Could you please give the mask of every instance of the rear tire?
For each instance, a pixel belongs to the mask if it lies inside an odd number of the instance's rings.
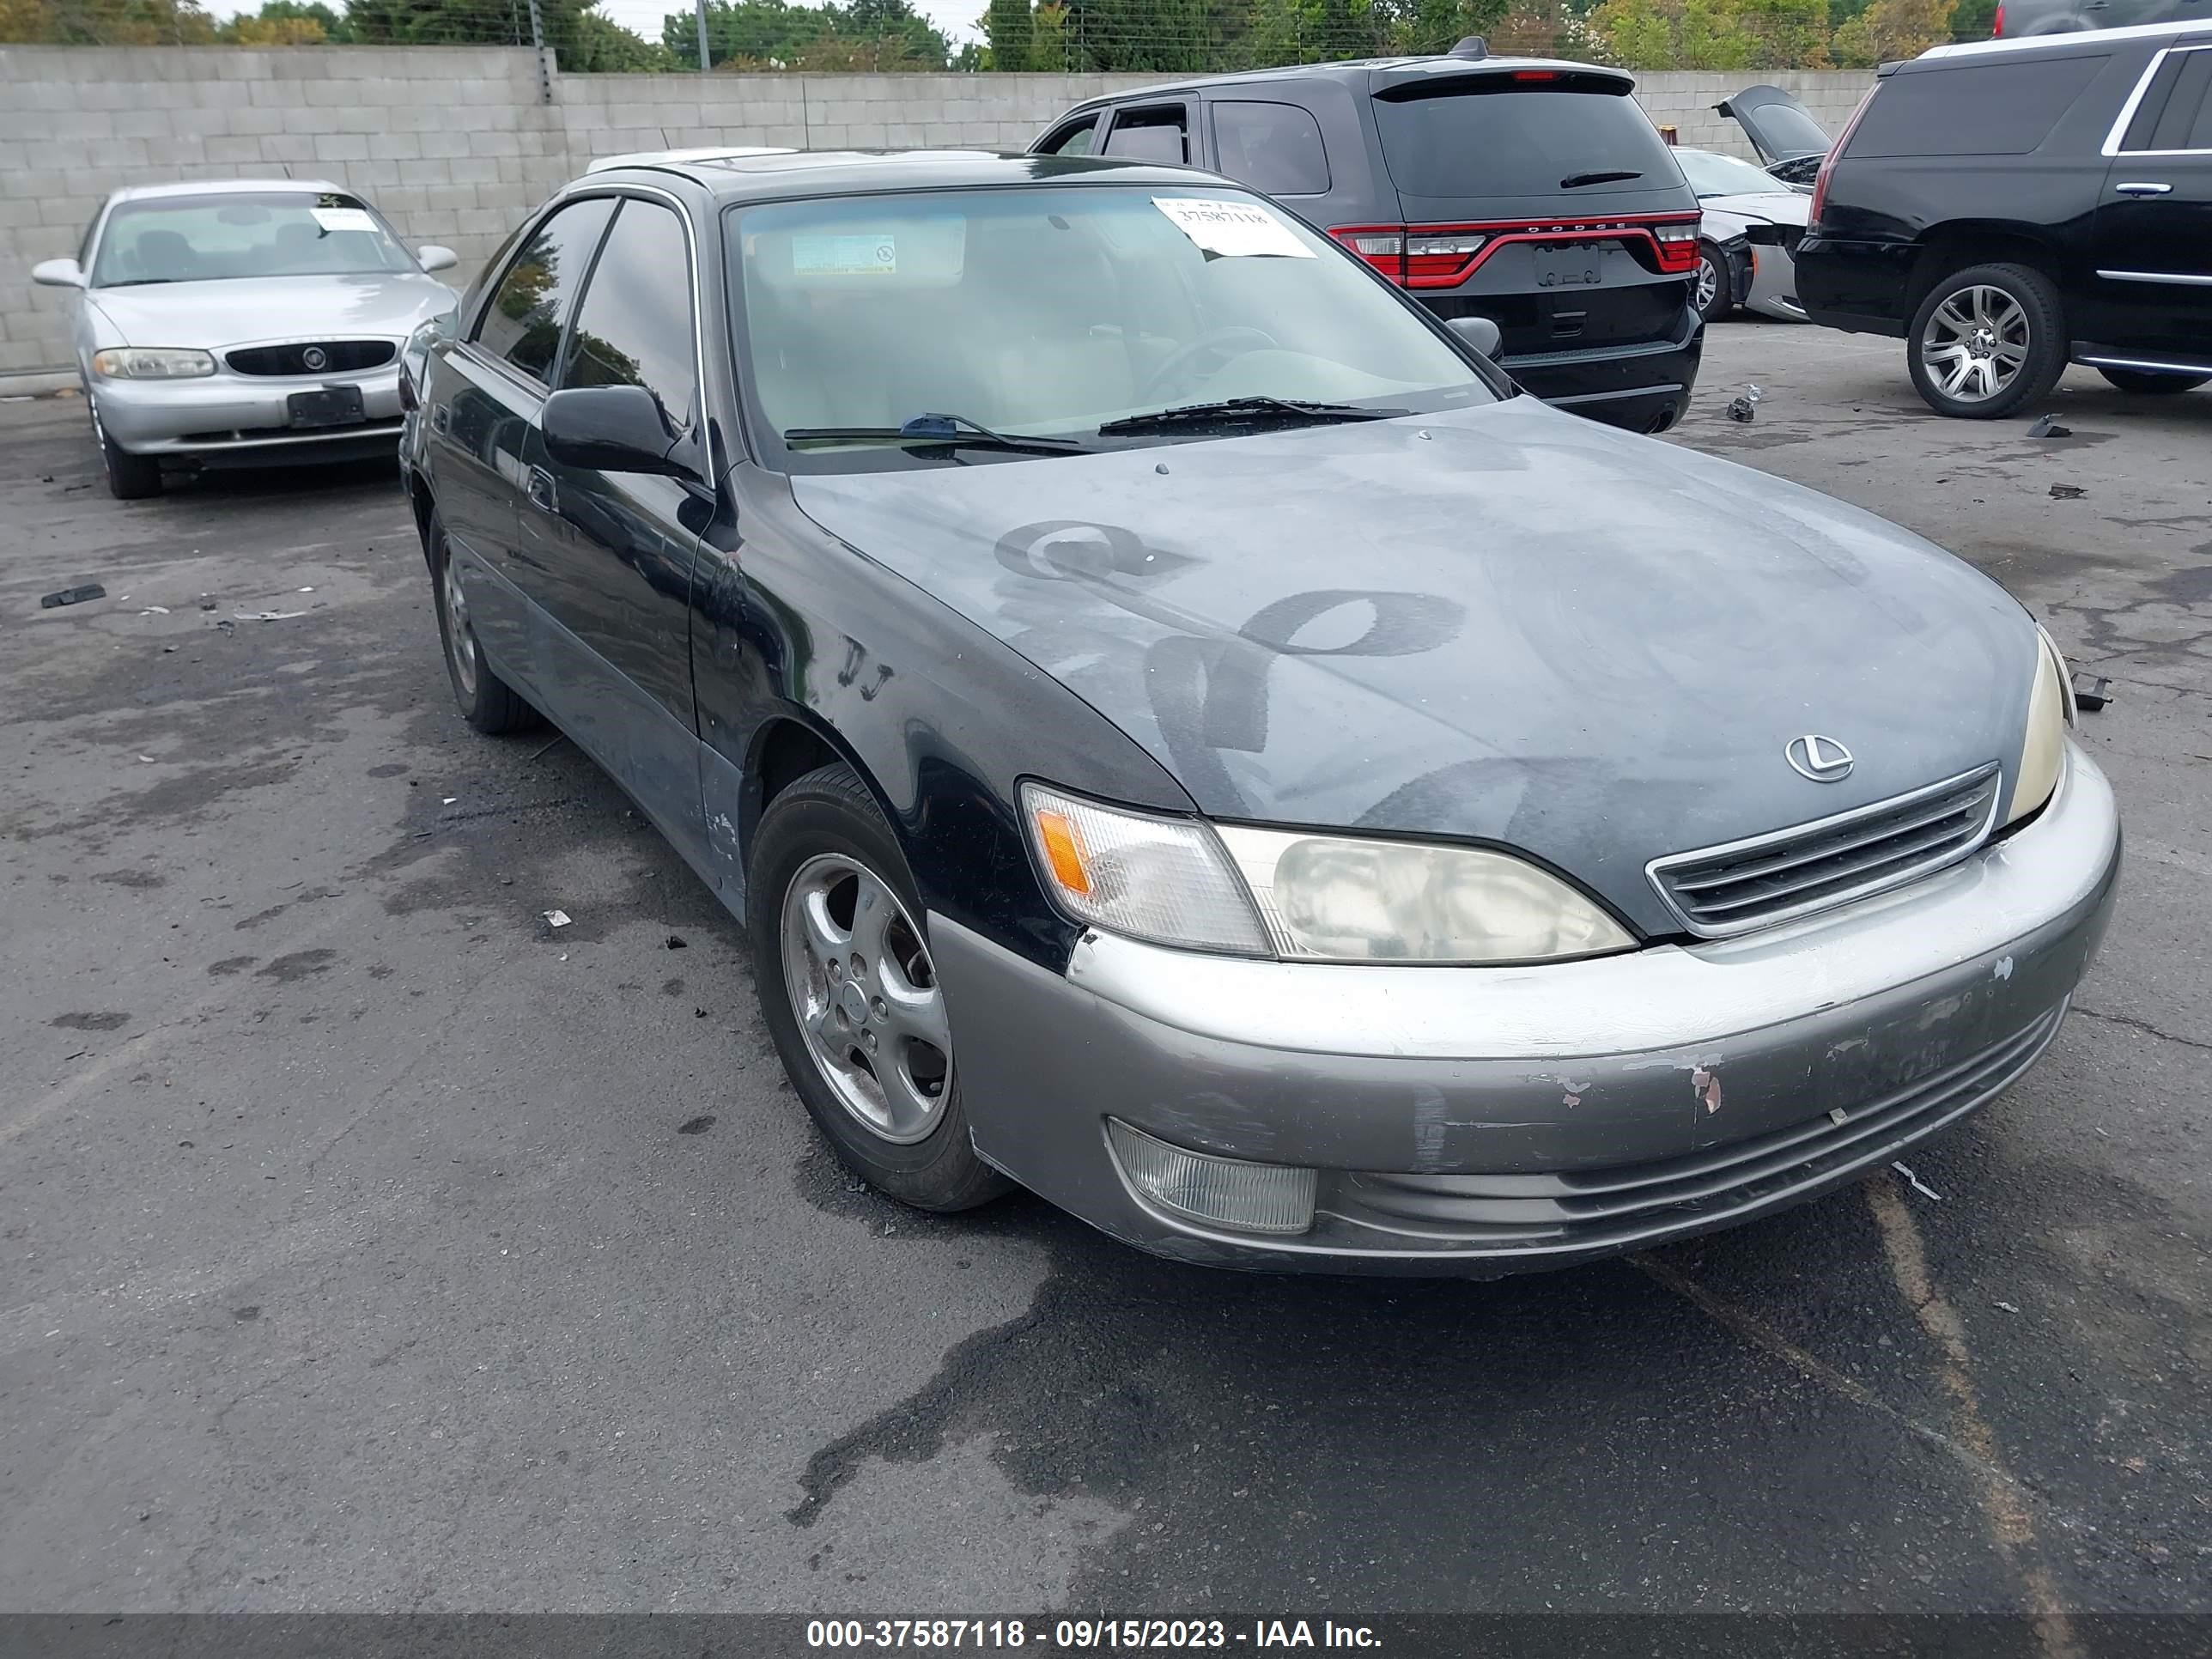
[[[809,773],[778,793],[761,819],[748,871],[748,933],[753,953],[756,989],[766,1022],[794,1090],[842,1163],[875,1188],[917,1208],[938,1212],[964,1211],[1001,1195],[1012,1184],[975,1154],[960,1096],[944,1000],[922,929],[923,910],[897,842],[870,791],[847,765],[834,763]]]
[[[2148,395],[2175,395],[2194,390],[2212,381],[2212,375],[2197,375],[2100,367],[2098,373],[2116,388],[2126,393]]]
[[[2064,371],[2069,348],[2063,303],[2054,283],[2039,270],[2018,264],[1997,263],[1968,266],[1937,282],[1923,300],[1907,334],[1908,366],[1914,386],[1929,406],[1946,416],[1970,419],[2000,419],[2049,394]]]
[[[1713,324],[1725,319],[1734,313],[1738,301],[1733,291],[1730,264],[1725,253],[1712,242],[1701,240],[1698,245],[1699,264],[1692,282],[1692,303],[1705,323]]]
[[[106,433],[100,418],[96,404],[88,398],[94,434],[101,447],[107,483],[112,496],[118,500],[137,500],[161,495],[164,483],[159,459],[134,453],[119,447]]]
[[[426,533],[434,574],[435,600],[444,657],[458,706],[471,727],[488,735],[499,735],[529,729],[541,720],[535,708],[494,672],[483,656],[469,617],[465,595],[452,564],[452,549],[437,512],[432,510]]]

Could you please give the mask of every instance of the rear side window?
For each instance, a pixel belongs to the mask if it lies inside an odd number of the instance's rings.
[[[1065,156],[1085,156],[1093,153],[1097,142],[1099,117],[1094,114],[1079,123],[1061,128],[1048,137],[1037,148],[1037,153]]]
[[[1221,100],[1212,106],[1219,171],[1267,193],[1287,195],[1323,194],[1330,188],[1330,177],[1321,129],[1314,115],[1300,106],[1269,101]]]
[[[2158,69],[2121,145],[2124,151],[2212,150],[2212,48],[2172,53]]]
[[[1564,90],[1510,82],[1503,76],[1486,77],[1475,85],[1413,98],[1376,98],[1374,109],[1389,173],[1401,192],[1424,197],[1556,196],[1578,189],[1644,188],[1680,182],[1679,170],[1649,119],[1623,89]]]
[[[681,222],[673,210],[634,198],[624,204],[593,270],[563,357],[560,384],[565,387],[641,385],[654,393],[672,423],[688,423],[697,377],[688,247]]]
[[[1970,63],[1929,71],[1896,73],[1885,80],[1861,119],[1849,148],[1851,159],[2010,155],[2026,154],[2037,149],[2106,63],[2106,56],[2084,56],[2002,63]]]
[[[1185,164],[1189,159],[1186,111],[1182,105],[1121,111],[1116,116],[1107,139],[1104,155],[1141,160]]]
[[[475,338],[479,345],[533,379],[550,384],[562,328],[616,204],[611,198],[592,198],[561,208],[526,242],[503,276],[480,320]]]

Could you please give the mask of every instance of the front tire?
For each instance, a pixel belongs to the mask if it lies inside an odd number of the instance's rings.
[[[850,769],[839,763],[816,769],[779,793],[761,820],[748,872],[748,922],[757,991],[769,1029],[796,1092],[845,1165],[883,1192],[919,1208],[947,1212],[976,1206],[1007,1191],[1011,1184],[975,1154],[957,1085],[947,1010],[921,921],[923,912],[896,840],[872,794]]]
[[[1932,409],[1949,417],[1972,419],[2000,419],[2049,394],[2064,371],[2069,347],[2062,301],[2055,285],[2040,270],[2016,264],[1987,264],[1964,269],[1935,283],[1919,307],[1907,336],[1908,366],[1915,387]]]
[[[163,491],[163,479],[159,459],[123,450],[106,432],[95,404],[88,394],[88,404],[96,439],[101,448],[106,480],[112,495],[117,500],[138,500],[159,495]]]
[[[1704,323],[1711,324],[1723,320],[1734,313],[1737,301],[1733,291],[1730,265],[1726,255],[1714,243],[1701,240],[1698,246],[1699,263],[1692,282],[1692,301]]]
[[[2098,372],[2107,382],[2123,392],[2148,395],[2174,395],[2189,392],[2212,381],[2212,375],[2197,375],[2100,367]]]
[[[493,671],[483,653],[470,618],[466,596],[453,559],[453,550],[438,514],[433,509],[426,532],[434,574],[436,608],[446,665],[458,706],[471,727],[489,736],[526,730],[538,722],[537,711]]]

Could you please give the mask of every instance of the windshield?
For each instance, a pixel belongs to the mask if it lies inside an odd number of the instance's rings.
[[[1772,175],[1747,161],[1711,152],[1678,149],[1674,155],[1693,192],[1699,198],[1748,193],[1773,193],[1784,188]]]
[[[362,201],[347,195],[286,192],[244,192],[156,198],[119,204],[107,216],[91,278],[94,287],[293,276],[404,272],[415,270],[415,263]]]
[[[1499,395],[1424,318],[1329,240],[1245,192],[1196,183],[1176,186],[1022,187],[834,198],[734,210],[727,222],[750,398],[770,448],[783,433],[894,429],[923,414],[948,416],[999,434],[1088,440],[1091,447],[1124,441],[1097,428],[1119,419],[1194,404],[1254,398],[1429,411],[1491,402]],[[945,464],[951,453],[814,435],[787,455],[793,471]],[[1217,435],[1197,428],[1142,440]],[[962,462],[1009,458],[962,449]]]

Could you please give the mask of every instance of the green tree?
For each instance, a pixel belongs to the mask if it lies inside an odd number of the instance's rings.
[[[1836,32],[1832,48],[1836,61],[1847,67],[1871,67],[1887,61],[1911,58],[1931,46],[1952,40],[1955,0],[1876,0]]]
[[[989,8],[980,21],[989,46],[993,67],[1011,71],[1028,68],[1036,27],[1030,0],[990,0]]]
[[[190,0],[0,0],[0,42],[80,45],[204,45],[218,40],[217,25],[210,14]]]
[[[710,0],[707,12],[708,48],[715,66],[737,69],[849,70],[943,70],[951,58],[949,42],[905,0],[854,0],[817,6],[787,3],[787,0]],[[661,42],[678,67],[697,68],[696,21],[692,13],[670,13],[665,19]]]

